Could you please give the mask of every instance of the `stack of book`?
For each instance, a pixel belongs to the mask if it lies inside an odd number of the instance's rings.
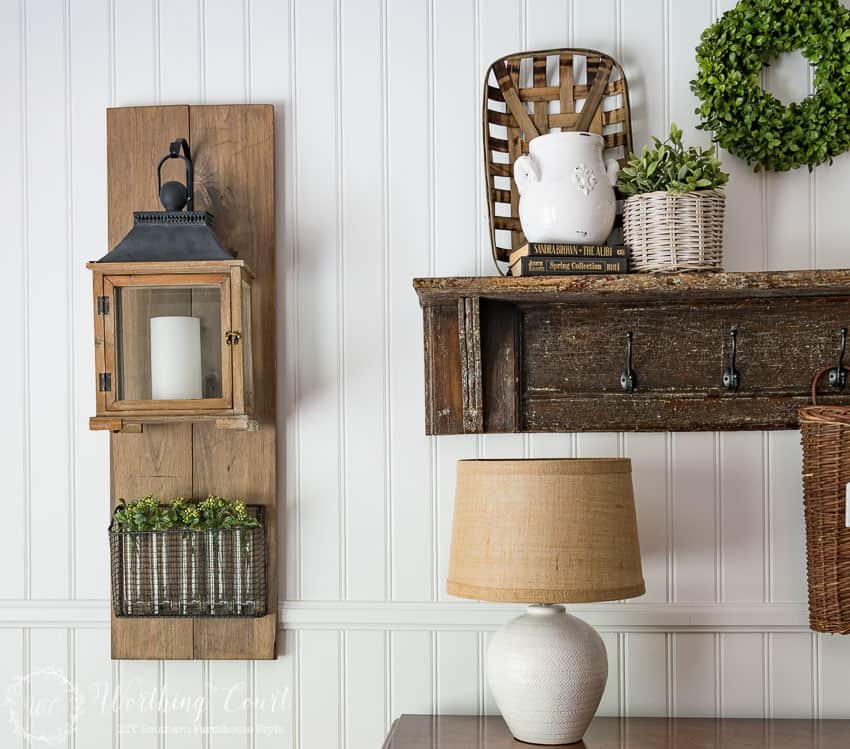
[[[623,245],[606,246],[547,243],[529,243],[511,253],[509,261],[510,274],[514,276],[540,276],[586,274],[620,274],[629,272],[629,249]]]

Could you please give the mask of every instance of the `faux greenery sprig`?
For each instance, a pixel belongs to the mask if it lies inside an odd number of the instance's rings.
[[[249,514],[244,501],[240,500],[233,501],[212,495],[198,504],[179,497],[164,505],[148,496],[120,505],[114,515],[115,522],[120,529],[128,531],[143,531],[166,530],[172,528],[194,530],[211,530],[259,527],[259,521]]]
[[[672,123],[668,138],[663,142],[653,137],[654,149],[646,145],[640,155],[632,154],[628,163],[619,173],[618,186],[622,193],[628,196],[663,190],[673,194],[682,194],[694,191],[720,188],[727,183],[729,175],[724,171],[711,148],[685,147],[682,141],[683,131]]]

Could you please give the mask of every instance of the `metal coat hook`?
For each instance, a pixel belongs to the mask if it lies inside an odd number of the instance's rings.
[[[723,386],[728,390],[732,392],[737,391],[740,383],[740,375],[736,367],[737,337],[737,327],[732,327],[730,331],[731,346],[730,351],[730,361],[729,365],[724,371],[722,377]]]
[[[629,331],[626,335],[627,339],[627,348],[626,367],[622,372],[620,376],[620,385],[622,390],[627,393],[634,392],[636,385],[636,375],[632,368],[632,349],[633,333]]]
[[[844,366],[844,360],[846,348],[847,336],[847,328],[843,327],[840,331],[840,348],[838,362],[837,366],[829,371],[828,378],[829,383],[832,387],[842,389],[846,386],[847,382],[848,371]]]

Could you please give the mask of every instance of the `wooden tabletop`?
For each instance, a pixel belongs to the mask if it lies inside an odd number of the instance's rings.
[[[669,719],[657,718],[595,718],[583,742],[569,745],[574,748],[599,749],[848,749],[850,745],[850,720]],[[518,749],[531,746],[513,739],[501,717],[486,717],[403,715],[394,723],[383,749]]]

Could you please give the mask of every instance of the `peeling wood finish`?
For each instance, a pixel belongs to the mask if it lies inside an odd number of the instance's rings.
[[[840,327],[850,326],[850,270],[761,273],[698,273],[669,275],[575,276],[532,278],[447,278],[414,280],[425,317],[427,434],[589,431],[667,431],[796,429],[798,408],[808,403],[813,372],[837,360]],[[629,395],[621,391],[618,378],[625,364],[625,333],[633,332],[637,390]],[[737,329],[737,366],[741,381],[737,392],[726,391],[721,380],[729,361],[731,328]],[[844,392],[821,386],[823,403],[850,404],[850,389]]]

